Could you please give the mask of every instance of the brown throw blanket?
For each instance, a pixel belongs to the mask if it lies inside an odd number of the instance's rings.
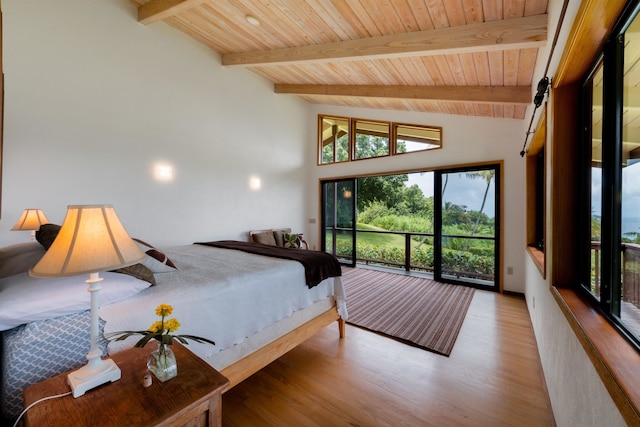
[[[342,275],[341,265],[333,255],[324,252],[280,247],[255,243],[251,243],[229,240],[222,241],[202,242],[195,242],[198,244],[228,249],[238,250],[250,253],[284,259],[294,260],[299,262],[304,266],[306,282],[308,288],[312,288],[325,279],[331,277],[338,277]]]

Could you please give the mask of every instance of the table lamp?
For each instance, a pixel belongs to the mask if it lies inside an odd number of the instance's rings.
[[[99,347],[98,319],[100,282],[104,279],[99,277],[99,272],[120,268],[140,262],[145,256],[125,230],[111,205],[70,205],[60,230],[52,245],[41,259],[29,272],[32,277],[56,277],[89,274],[88,287],[91,297],[91,323],[90,327],[91,345],[87,358],[88,363],[79,369],[68,374],[67,380],[76,398],[83,395],[86,391],[105,383],[118,380],[121,376],[120,370],[112,359],[102,359],[102,353]]]
[[[45,216],[41,209],[25,209],[17,222],[11,229],[11,231],[31,231],[31,240],[34,241],[35,239],[35,232],[39,229],[41,225],[49,223],[48,219]]]

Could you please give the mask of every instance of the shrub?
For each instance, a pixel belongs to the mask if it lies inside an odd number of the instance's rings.
[[[479,256],[469,252],[463,252],[455,250],[444,249],[442,256],[443,269],[487,275],[493,275],[494,273],[492,256],[488,257],[484,256]],[[401,248],[380,245],[376,246],[357,243],[356,250],[356,258],[363,260],[370,260],[375,264],[377,260],[380,264],[404,265],[405,259],[405,250]],[[419,248],[413,248],[411,255],[411,265],[415,267],[421,267],[429,270],[433,270],[433,247],[424,245]],[[337,245],[337,255],[346,257],[350,255],[351,247],[350,242],[343,240],[338,240]]]

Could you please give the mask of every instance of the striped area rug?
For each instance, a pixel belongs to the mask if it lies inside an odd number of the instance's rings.
[[[377,332],[439,354],[449,356],[451,352],[474,294],[474,289],[457,285],[443,284],[430,279],[359,268],[343,268],[343,283],[345,288],[349,318],[348,323]]]

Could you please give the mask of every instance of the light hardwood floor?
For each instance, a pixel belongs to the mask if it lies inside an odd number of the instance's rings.
[[[226,393],[223,398],[223,426],[494,426],[555,426],[542,375],[542,371],[526,306],[522,298],[477,290],[451,355],[447,358],[349,325],[345,340],[339,340],[337,325],[332,325]]]

